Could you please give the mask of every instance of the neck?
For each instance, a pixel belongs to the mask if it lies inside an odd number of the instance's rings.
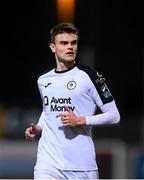
[[[57,71],[64,71],[70,69],[72,66],[73,68],[73,66],[75,63],[75,61],[71,62],[64,62],[66,63],[61,62],[57,63],[56,70]]]

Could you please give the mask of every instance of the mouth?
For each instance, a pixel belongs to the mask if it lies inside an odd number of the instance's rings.
[[[74,52],[67,52],[66,55],[74,55]]]

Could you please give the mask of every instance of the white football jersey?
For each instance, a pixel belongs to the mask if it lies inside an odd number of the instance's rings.
[[[113,102],[113,98],[105,82],[105,78],[100,74],[98,72],[94,72],[91,68],[77,64],[76,64],[70,69],[62,72],[58,72],[54,69],[40,76],[38,80],[38,85],[43,103],[43,111],[40,118],[38,123],[42,128],[42,134],[39,141],[37,159],[37,163],[42,161],[45,167],[46,163],[50,164],[54,166],[59,169],[66,170],[77,170],[81,171],[90,170],[96,170],[97,168],[95,150],[94,144],[92,140],[91,131],[91,123],[93,126],[95,120],[92,119],[92,124],[90,121],[91,117],[96,117],[96,115],[94,116],[97,106],[102,107],[106,104]],[[67,113],[65,106],[71,108],[77,116],[83,116],[87,117],[87,125],[75,126],[76,127],[63,126],[60,118],[58,115],[63,112]],[[116,109],[116,105],[114,108]]]

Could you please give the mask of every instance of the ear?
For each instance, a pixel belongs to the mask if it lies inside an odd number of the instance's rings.
[[[56,52],[55,45],[56,44],[50,43],[49,46],[52,52],[55,53]]]

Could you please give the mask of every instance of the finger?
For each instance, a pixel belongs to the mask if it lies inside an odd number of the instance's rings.
[[[25,137],[27,140],[31,140],[35,138],[35,134],[30,134],[29,130],[27,129],[25,132]]]
[[[35,135],[29,135],[31,136],[26,136],[26,140],[31,140],[31,141],[35,140]]]
[[[29,128],[27,128],[25,132],[25,136],[30,136]]]
[[[73,113],[72,109],[66,106],[65,107],[68,112],[69,113]]]
[[[61,117],[66,117],[68,115],[65,113],[61,113],[55,116],[58,117],[56,118],[60,117],[63,118]]]
[[[35,125],[36,124],[32,123],[29,125],[32,127],[32,131],[35,131],[36,127],[35,129]]]
[[[69,121],[67,120],[62,120],[62,124],[65,126],[68,126],[69,125]]]

